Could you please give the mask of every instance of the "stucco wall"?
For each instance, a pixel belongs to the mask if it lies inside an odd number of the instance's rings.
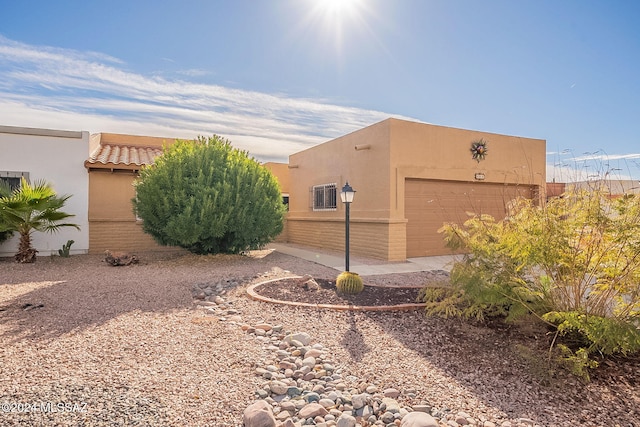
[[[459,129],[394,119],[389,119],[293,155],[289,158],[290,186],[290,210],[288,218],[288,242],[340,250],[344,249],[344,205],[338,200],[336,211],[313,212],[310,189],[315,185],[336,183],[339,191],[346,181],[357,191],[351,209],[351,249],[354,253],[392,260],[403,260],[406,256],[405,178],[418,178],[464,182],[476,182],[476,174],[482,174],[485,182],[544,187],[546,144],[544,140],[502,135],[491,133]],[[478,162],[472,158],[470,150],[472,142],[481,138],[487,141],[489,150],[485,159]]]
[[[351,208],[352,219],[365,218],[377,219],[389,217],[389,200],[390,194],[389,167],[389,126],[385,121],[292,155],[289,160],[291,197],[290,202],[290,219],[311,214],[314,218],[320,217],[333,218],[344,218],[344,208],[339,200],[336,212],[313,212],[310,203],[310,190],[312,186],[336,182],[339,191],[347,181],[356,191],[355,200]]]
[[[136,194],[132,183],[138,175],[131,171],[90,170],[90,192],[92,196],[89,203],[89,221],[91,228],[89,244],[90,253],[102,253],[107,250],[114,252],[125,252],[149,250],[174,250],[177,248],[160,246],[150,236],[143,232],[141,221],[137,220],[133,212],[132,200]]]
[[[85,170],[89,177],[89,218],[90,226],[89,243],[90,253],[103,253],[106,249],[115,252],[121,252],[178,250],[178,248],[158,245],[152,237],[143,232],[141,221],[137,220],[133,212],[133,206],[131,201],[135,196],[135,191],[133,183],[143,165],[134,162],[130,159],[116,157],[105,163],[97,162],[85,162]],[[175,143],[175,138],[153,137],[107,133],[91,134],[91,146],[92,152],[102,145],[138,147],[162,147]]]
[[[125,163],[124,159],[111,157],[109,162],[85,162],[89,175],[89,219],[91,226],[89,240],[91,253],[101,253],[106,250],[117,251],[174,250],[179,248],[158,245],[150,236],[143,232],[141,222],[137,221],[133,212],[131,200],[135,195],[133,184],[138,175],[138,170],[143,166],[135,163]],[[134,147],[162,147],[176,143],[174,138],[153,137],[105,133],[91,135],[92,152],[102,145],[116,145]],[[278,181],[283,193],[288,193],[288,164],[278,163],[269,163],[264,165],[272,172]],[[286,223],[283,232],[278,236],[277,241],[286,241],[287,229]]]
[[[262,165],[269,170],[273,174],[277,181],[283,194],[289,194],[290,190],[290,184],[289,171],[288,164],[284,163],[268,162]]]
[[[389,127],[386,122],[382,122],[292,155],[289,159],[290,189],[290,207],[287,221],[289,242],[344,251],[344,228],[345,208],[338,197],[336,211],[312,211],[312,186],[335,183],[338,193],[347,181],[356,191],[355,198],[350,210],[351,226],[350,248],[352,253],[373,256],[387,260],[391,251],[388,236],[390,227],[389,220],[390,191],[389,170]]]
[[[174,138],[170,138],[147,136],[107,133],[104,132],[91,135],[91,146],[92,150],[101,144],[126,145],[156,147],[161,148],[168,144],[169,145],[175,143],[176,139]]]
[[[546,183],[546,141],[542,140],[418,123],[394,119],[389,119],[391,140],[390,167],[389,175],[392,179],[391,193],[390,197],[393,201],[391,209],[393,218],[404,218],[404,186],[405,178],[418,178],[465,182],[482,182],[531,186],[535,185],[542,189],[539,193],[543,195]],[[478,161],[473,159],[470,151],[471,143],[480,139],[487,141],[488,152],[484,160]],[[485,177],[480,181],[475,178],[477,173]]]
[[[71,248],[71,254],[87,253],[89,247],[88,196],[88,177],[83,165],[89,153],[89,133],[82,131],[64,131],[0,126],[0,171],[28,172],[31,183],[41,179],[45,180],[51,184],[58,195],[71,195],[63,210],[76,216],[67,221],[80,225],[80,231],[70,227],[61,228],[57,233],[34,233],[32,244],[39,251],[37,256],[48,256],[57,253],[68,240],[75,240]],[[15,234],[10,240],[0,244],[0,256],[12,256],[17,250],[19,237]]]
[[[283,197],[285,196],[290,197],[290,177],[289,168],[287,163],[267,162],[262,165],[271,172],[277,180]],[[275,242],[279,242],[284,243],[288,242],[288,223],[286,215],[285,218],[282,232],[275,238]]]
[[[573,191],[602,191],[611,196],[612,197],[618,197],[625,194],[640,194],[640,183],[636,180],[631,180],[609,179],[605,180],[597,179],[599,180],[583,181],[565,184],[554,184],[557,186],[562,186],[562,190]],[[548,184],[547,186],[548,190],[553,184]],[[556,196],[558,192],[556,189]]]

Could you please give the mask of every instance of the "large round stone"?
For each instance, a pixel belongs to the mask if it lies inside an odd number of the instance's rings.
[[[422,412],[411,412],[402,418],[400,426],[403,427],[438,427],[439,423],[430,415],[426,413]]]
[[[315,402],[313,402],[306,405],[300,410],[298,414],[299,418],[313,418],[317,416],[323,416],[329,413],[323,406]]]
[[[243,423],[245,427],[276,427],[276,420],[273,414],[271,405],[269,405],[265,400],[260,400],[255,402],[245,409],[243,416]]]

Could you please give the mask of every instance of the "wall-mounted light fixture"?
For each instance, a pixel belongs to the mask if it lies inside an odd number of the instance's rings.
[[[476,180],[484,180],[485,178],[485,174],[483,173],[475,173],[475,176],[474,176]]]

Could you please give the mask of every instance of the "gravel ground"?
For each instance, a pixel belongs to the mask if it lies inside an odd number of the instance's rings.
[[[559,370],[550,375],[540,352],[547,340],[535,330],[492,329],[452,320],[425,318],[421,312],[395,313],[356,313],[288,307],[249,300],[244,291],[249,284],[284,275],[284,271],[321,277],[334,277],[337,272],[327,267],[270,251],[260,251],[248,256],[197,256],[181,253],[140,254],[141,264],[125,267],[110,267],[98,256],[86,255],[67,258],[40,258],[35,264],[23,265],[0,259],[0,425],[60,426],[141,425],[240,426],[244,409],[252,402],[263,380],[255,375],[255,368],[271,357],[267,348],[235,323],[208,315],[191,300],[193,287],[207,282],[227,288],[224,295],[247,325],[263,322],[282,325],[287,331],[306,332],[331,350],[333,360],[346,370],[371,383],[400,390],[415,389],[419,398],[444,411],[465,411],[475,419],[516,425],[523,417],[543,426],[640,426],[640,361],[610,362],[587,385]],[[367,277],[368,283],[417,285],[424,281],[424,273]]]

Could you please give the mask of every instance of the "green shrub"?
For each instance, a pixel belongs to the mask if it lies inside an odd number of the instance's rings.
[[[518,199],[506,220],[496,221],[490,216],[473,216],[463,225],[445,224],[441,230],[449,247],[468,251],[463,260],[455,264],[451,273],[452,289],[446,292],[425,294],[429,313],[480,318],[487,316],[505,316],[507,320],[514,320],[530,313],[557,330],[559,336],[578,336],[570,357],[572,365],[581,362],[584,368],[594,367],[595,362],[584,355],[619,353],[625,355],[640,351],[640,197],[626,196],[613,200],[598,191],[567,192],[562,198],[552,199],[543,206],[537,206],[530,200]]]
[[[337,291],[346,294],[358,294],[364,290],[364,286],[362,278],[356,273],[344,271],[338,276],[336,280],[336,285]]]
[[[157,160],[155,166],[144,168],[135,183],[136,197],[133,201],[135,213],[143,220],[143,229],[160,244],[178,246],[199,254],[224,253],[237,253],[261,247],[277,236],[283,229],[284,208],[278,183],[273,175],[245,152],[233,148],[228,140],[215,136],[208,138],[201,137],[193,141],[179,141],[167,148]]]

